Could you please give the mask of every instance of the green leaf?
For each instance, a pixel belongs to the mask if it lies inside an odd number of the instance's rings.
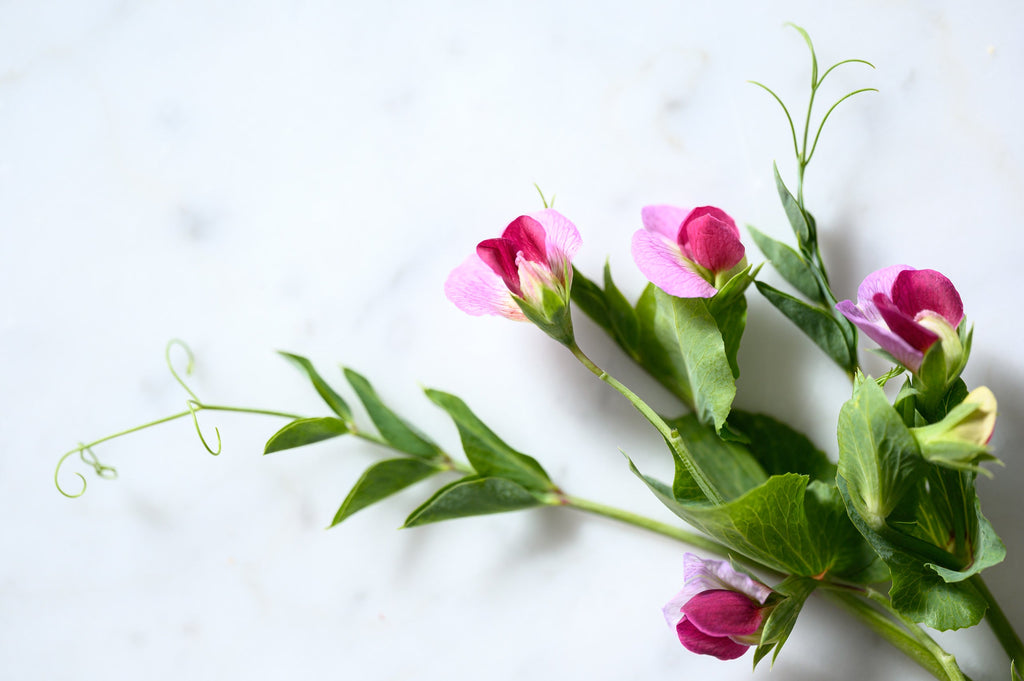
[[[817,577],[827,572],[842,575],[860,570],[865,566],[849,564],[851,550],[844,544],[852,538],[857,542],[856,531],[846,520],[841,504],[821,504],[818,496],[820,491],[816,487],[811,507],[816,514],[807,513],[804,500],[808,489],[808,477],[792,474],[770,477],[766,482],[736,499],[718,506],[676,499],[665,485],[642,475],[630,461],[631,470],[644,481],[659,500],[687,523],[732,549],[773,569],[798,576]],[[840,532],[844,522],[848,530]]]
[[[812,267],[795,251],[787,245],[768,236],[748,224],[747,228],[760,250],[785,280],[809,299],[820,304],[825,304],[825,299],[821,292]]]
[[[434,403],[446,411],[457,426],[466,456],[477,473],[486,478],[495,477],[512,481],[529,490],[544,492],[554,489],[549,477],[536,460],[511,448],[487,427],[466,405],[459,397],[437,390],[427,389],[426,394]]]
[[[773,591],[784,596],[772,609],[763,626],[760,642],[755,652],[754,665],[770,651],[774,649],[772,660],[773,665],[796,623],[798,616],[808,596],[814,591],[819,582],[810,578],[789,576],[778,586],[773,587]]]
[[[399,458],[376,462],[366,470],[344,500],[329,527],[337,525],[355,513],[404,489],[409,486],[445,469],[432,463],[417,459]]]
[[[772,164],[777,190],[788,219],[802,250],[806,252],[814,242],[814,234],[806,215],[786,186],[780,175],[776,164]]]
[[[782,292],[761,281],[757,281],[756,285],[760,293],[799,328],[845,371],[852,372],[855,366],[855,361],[851,354],[846,336],[839,322],[830,314],[819,308],[813,307],[798,299]]]
[[[271,437],[265,445],[264,455],[301,446],[337,437],[350,432],[347,424],[342,420],[332,417],[318,417],[314,418],[298,419],[287,424]]]
[[[803,434],[788,425],[769,416],[734,409],[729,415],[729,424],[745,436],[749,440],[748,450],[760,464],[767,475],[778,475],[790,472],[807,475],[813,480],[831,482],[835,480],[836,467],[828,458],[826,454],[820,450]]]
[[[443,458],[439,448],[423,434],[402,419],[383,403],[368,380],[358,373],[348,368],[343,368],[346,378],[362,403],[381,436],[396,449],[416,457],[431,460]]]
[[[691,455],[714,486],[726,500],[737,498],[767,480],[765,472],[745,447],[737,443],[722,440],[711,427],[701,424],[694,415],[689,414],[667,423],[677,430]],[[701,499],[703,494],[684,466],[680,464],[676,469],[676,478],[673,484],[673,495],[678,499]]]
[[[854,509],[870,527],[880,528],[902,499],[911,492],[923,474],[925,462],[920,456],[917,442],[876,382],[859,375],[853,395],[840,410],[838,428],[839,458],[838,471],[848,484]]]
[[[336,414],[348,423],[352,422],[351,411],[346,403],[327,383],[318,373],[310,361],[304,357],[286,352],[278,352],[284,357],[292,362],[306,373],[318,393],[331,409]]]
[[[728,360],[734,378],[738,378],[740,374],[737,358],[739,347],[745,327],[747,315],[747,304],[744,294],[745,290],[754,280],[756,272],[752,273],[752,268],[748,266],[745,270],[735,275],[711,298],[706,300],[706,305],[720,331]]]
[[[604,270],[604,295],[610,321],[615,337],[619,343],[631,356],[635,356],[635,350],[638,340],[639,327],[636,313],[633,307],[616,286],[613,281],[610,268],[610,264],[606,262]]]
[[[573,266],[572,285],[570,294],[572,303],[614,338],[615,336],[604,293],[598,285],[586,277],[577,269]]]
[[[641,355],[645,360],[644,366],[648,368],[647,359],[651,360],[649,370],[667,370],[660,380],[664,382],[666,378],[677,385],[676,393],[690,398],[698,418],[720,430],[728,415],[736,392],[735,381],[720,331],[704,300],[676,298],[656,288],[648,288],[643,294],[637,308],[641,331]]]
[[[451,483],[442,488],[408,516],[403,527],[412,527],[440,521],[479,515],[507,512],[543,505],[530,491],[510,480],[502,478],[469,476]]]

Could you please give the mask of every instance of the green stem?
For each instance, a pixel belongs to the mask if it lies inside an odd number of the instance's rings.
[[[940,666],[945,675],[936,677],[953,681],[966,681],[963,673],[956,662],[955,657],[947,652],[932,639],[919,625],[903,615],[892,606],[889,598],[872,589],[867,589],[866,596],[882,607],[891,615],[902,623],[905,629],[929,654]]]
[[[668,443],[707,498],[713,504],[720,505],[725,501],[686,448],[677,431],[673,429],[648,405],[627,387],[595,364],[576,344],[566,345],[571,353],[590,371],[621,394],[655,427]]]
[[[941,681],[957,678],[962,679],[962,675],[954,678],[949,675],[945,666],[937,660],[933,652],[919,642],[906,631],[854,593],[847,591],[829,590],[822,593],[825,597],[846,610],[928,672]]]
[[[1002,647],[1017,669],[1024,669],[1024,645],[995,598],[979,574],[971,577],[971,582],[981,593],[988,603],[988,607],[985,616],[997,639]]]

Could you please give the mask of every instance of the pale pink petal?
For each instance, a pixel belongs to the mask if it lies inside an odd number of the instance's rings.
[[[873,302],[875,294],[881,293],[891,298],[892,287],[897,277],[901,272],[915,269],[906,265],[892,265],[869,274],[858,287],[858,300],[857,304],[866,319],[873,323],[881,323],[882,319]]]
[[[932,269],[903,271],[899,273],[894,282],[891,291],[891,299],[900,310],[912,318],[916,318],[921,312],[928,311],[943,316],[955,329],[963,319],[963,305],[960,296],[950,280],[942,274]]]
[[[471,254],[466,260],[449,274],[444,286],[445,295],[461,310],[472,315],[496,314],[514,320],[525,320],[525,316],[512,298],[511,293],[498,275],[475,254]]]
[[[700,592],[713,589],[729,589],[741,592],[759,604],[763,604],[772,592],[770,588],[754,579],[734,569],[727,560],[705,560],[692,553],[685,553],[684,558],[684,581],[686,585],[680,595],[690,593],[686,600]]]
[[[546,232],[546,245],[548,262],[555,271],[555,263],[560,261],[571,262],[583,242],[575,225],[563,215],[553,209],[547,209],[528,214],[528,216],[539,222]]]
[[[749,646],[737,643],[726,637],[718,637],[705,634],[698,629],[684,617],[675,628],[680,642],[687,650],[699,654],[710,655],[722,660],[730,660],[739,658],[746,652]]]
[[[683,608],[683,614],[699,631],[712,636],[746,636],[756,632],[763,618],[760,607],[744,594],[730,590],[718,589],[701,592],[689,600]]]
[[[715,295],[716,289],[695,271],[692,264],[684,257],[678,245],[661,235],[641,230],[634,233],[632,241],[632,254],[635,262],[643,274],[653,283],[667,293],[678,297],[689,298],[708,298]]]
[[[889,329],[874,304],[870,304],[870,309],[875,319],[871,320],[860,307],[855,305],[850,300],[845,300],[838,303],[836,307],[843,315],[858,327],[861,331],[902,364],[912,371],[917,371],[923,359],[923,353],[917,350]]]
[[[666,205],[643,206],[641,213],[642,223],[645,229],[651,232],[662,235],[674,242],[678,241],[681,225],[691,210]]]

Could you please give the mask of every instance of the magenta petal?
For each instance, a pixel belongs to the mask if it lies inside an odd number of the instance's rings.
[[[684,258],[677,244],[660,235],[641,230],[635,233],[632,240],[632,255],[639,269],[654,284],[671,295],[686,298],[708,298],[714,296],[716,289],[695,271],[691,263]]]
[[[524,215],[515,219],[507,226],[502,235],[502,239],[508,240],[514,247],[514,253],[521,252],[526,259],[536,262],[546,262],[546,235],[543,226],[534,218]]]
[[[722,660],[730,660],[740,658],[747,650],[748,646],[734,642],[730,638],[711,636],[703,633],[685,618],[676,625],[676,631],[680,642],[687,650],[700,654],[710,655]]]
[[[498,275],[475,254],[471,254],[464,262],[450,273],[444,285],[445,295],[461,310],[472,315],[494,314],[515,320],[525,320],[525,316],[512,298],[510,292]]]
[[[914,348],[888,328],[875,306],[871,304],[870,309],[876,320],[872,321],[863,313],[861,308],[854,305],[850,300],[844,300],[837,304],[836,308],[862,331],[866,335],[897,360],[912,371],[917,371],[923,359],[923,353]]]
[[[761,624],[762,614],[759,605],[743,594],[729,590],[709,590],[695,596],[683,606],[682,611],[685,616],[697,628],[704,633],[714,636],[745,636],[754,633]]]
[[[911,270],[900,272],[893,284],[891,291],[891,299],[903,313],[913,318],[923,311],[929,311],[942,315],[955,329],[963,319],[963,306],[961,298],[950,280],[938,271],[927,270]]]
[[[875,294],[874,304],[890,330],[915,349],[923,353],[929,349],[939,338],[937,334],[914,321],[913,317],[909,316],[883,294]]]
[[[740,233],[733,220],[729,215],[719,208],[711,206],[704,206],[695,208],[688,214],[684,220],[680,232],[685,231],[689,224],[694,221],[708,217],[712,218],[722,223],[726,226],[737,240],[741,237]]]
[[[900,264],[887,267],[876,271],[868,275],[858,287],[858,305],[866,318],[873,323],[881,323],[881,316],[874,306],[873,301],[876,294],[881,293],[890,298],[893,286],[897,277],[901,272],[914,269],[908,266]]]
[[[476,249],[476,256],[485,264],[500,278],[511,292],[518,296],[522,296],[517,259],[518,248],[511,240],[504,238],[486,239],[479,243]]]
[[[724,212],[712,208],[694,209],[684,223],[683,230],[686,234],[686,243],[697,263],[713,272],[728,271],[743,259],[745,252],[734,223]]]
[[[651,232],[662,235],[672,241],[676,241],[678,237],[682,223],[690,212],[689,210],[667,205],[652,205],[643,207],[641,211],[641,218],[644,228]]]

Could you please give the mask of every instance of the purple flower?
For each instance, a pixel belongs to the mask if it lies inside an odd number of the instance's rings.
[[[688,298],[708,298],[714,296],[718,289],[746,265],[745,250],[740,240],[739,231],[731,217],[718,208],[708,206],[696,208],[690,211],[671,206],[660,205],[643,207],[641,215],[644,229],[636,232],[632,240],[632,252],[634,260],[641,271],[652,283],[671,295]]]
[[[870,274],[859,286],[857,305],[848,300],[839,302],[836,308],[884,350],[915,374],[920,367],[925,353],[939,340],[951,346],[948,354],[953,355],[962,350],[955,330],[963,319],[963,306],[960,296],[948,278],[935,270],[918,270],[905,265],[893,265]]]
[[[759,644],[761,626],[765,616],[765,603],[772,591],[769,587],[733,569],[727,561],[705,560],[688,552],[684,557],[684,587],[663,609],[666,620],[675,630],[682,645],[693,653],[712,655],[723,660],[735,659],[743,655],[749,646]]]
[[[500,237],[482,241],[468,258],[450,273],[444,288],[446,296],[460,309],[472,315],[494,314],[517,320],[527,319],[516,299],[534,309],[546,310],[544,291],[553,291],[567,306],[572,274],[571,261],[581,244],[581,238],[574,224],[552,208],[518,217],[509,224]]]

